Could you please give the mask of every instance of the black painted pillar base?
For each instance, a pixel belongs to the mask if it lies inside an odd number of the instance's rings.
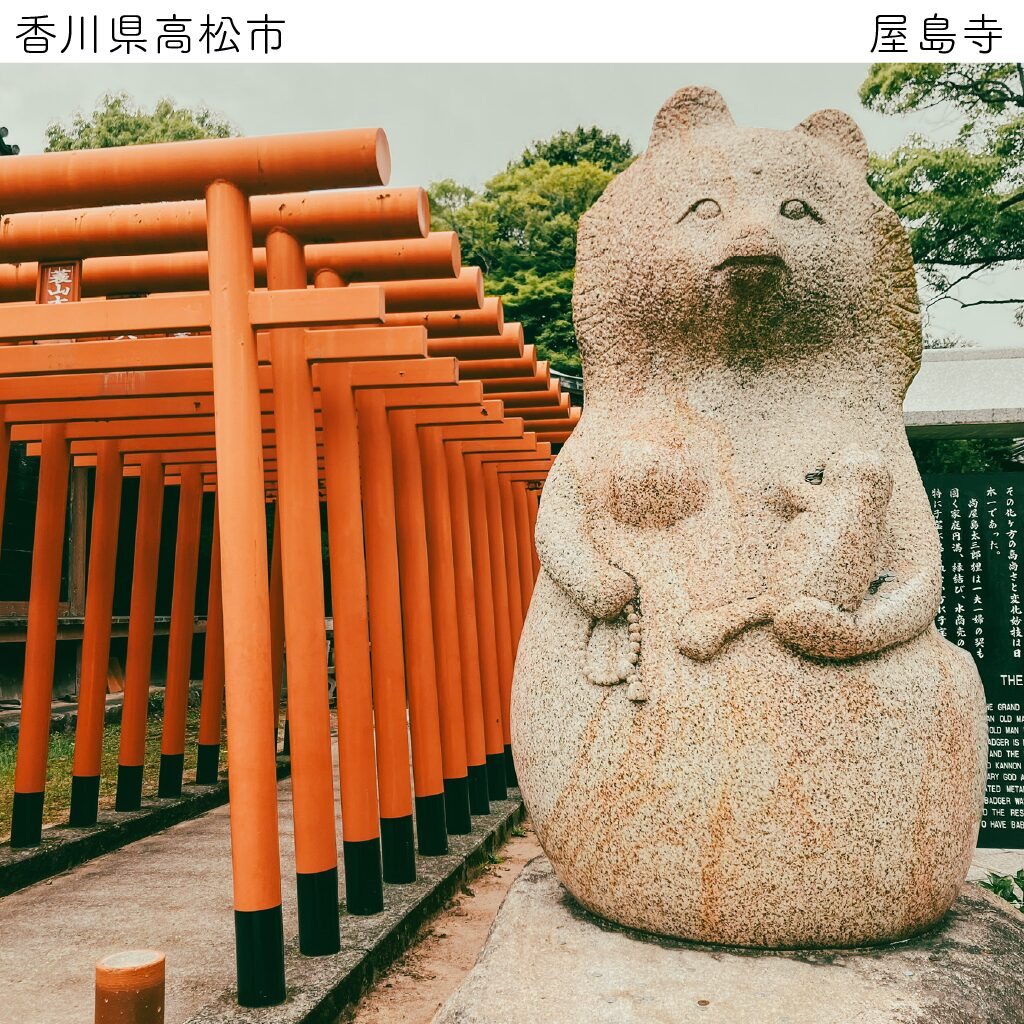
[[[71,782],[69,825],[73,827],[91,827],[97,823],[100,776],[79,776],[73,775]]]
[[[176,798],[181,796],[184,761],[184,753],[180,754],[161,754],[158,787],[158,796],[162,798]]]
[[[235,911],[236,970],[238,987],[238,1003],[244,1007],[259,1007],[279,1004],[285,1000],[284,950],[282,910],[279,906],[258,911]]]
[[[348,913],[356,915],[372,915],[384,910],[381,846],[380,838],[343,843],[343,855],[345,875],[345,902]]]
[[[143,779],[143,765],[127,765],[119,764],[115,804],[115,811],[124,812],[138,810],[141,806]]]
[[[416,881],[415,842],[412,815],[393,818],[381,818],[380,823],[381,832],[382,870],[384,882],[394,884],[407,884]]]
[[[299,952],[306,956],[318,956],[334,954],[340,950],[339,893],[338,868],[334,867],[320,872],[297,874],[297,903],[299,930]]]
[[[487,771],[489,799],[495,801],[507,799],[507,785],[504,753],[488,754],[486,763]]]
[[[475,816],[487,815],[490,811],[489,802],[487,767],[484,763],[480,765],[469,765],[468,773],[470,813]]]
[[[511,787],[518,787],[518,781],[511,746],[506,744],[504,748],[505,760],[505,768],[507,784]]]
[[[423,856],[436,856],[446,854],[448,850],[447,831],[445,821],[445,798],[443,792],[435,795],[415,798],[415,809],[418,852]]]
[[[469,834],[472,830],[472,824],[470,810],[468,777],[451,779],[444,778],[445,815],[447,832],[451,835]]]
[[[10,843],[13,848],[37,847],[41,841],[44,792],[30,793],[21,793],[16,791],[13,796],[11,835]]]
[[[197,765],[195,783],[201,785],[215,785],[219,779],[219,766],[220,744],[203,744],[199,743],[197,747]]]

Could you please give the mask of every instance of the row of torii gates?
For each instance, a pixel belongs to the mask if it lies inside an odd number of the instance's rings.
[[[95,824],[122,477],[140,476],[116,808],[140,806],[163,487],[180,487],[159,786],[164,797],[181,793],[202,495],[215,491],[216,517],[200,715],[198,782],[217,780],[222,704],[226,709],[238,992],[242,1005],[272,1005],[285,997],[276,762],[282,660],[286,659],[300,952],[319,956],[339,950],[339,882],[319,504],[326,501],[337,679],[337,720],[345,902],[350,913],[372,914],[384,908],[383,882],[413,881],[417,855],[437,855],[514,782],[507,716],[515,650],[537,568],[532,536],[541,482],[578,414],[496,299],[484,299],[480,271],[461,268],[458,241],[451,233],[430,233],[427,197],[421,189],[382,189],[390,174],[388,144],[380,130],[353,130],[30,156],[0,162],[0,417],[0,520],[10,441],[24,441],[40,463],[11,842],[18,847],[40,843],[69,465],[96,467],[71,810],[73,824]],[[267,503],[275,501],[273,557],[268,559]]]

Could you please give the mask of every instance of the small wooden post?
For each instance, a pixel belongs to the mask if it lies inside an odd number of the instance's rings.
[[[165,976],[165,954],[152,950],[133,950],[108,956],[97,962],[95,982],[95,1024],[164,1024]]]

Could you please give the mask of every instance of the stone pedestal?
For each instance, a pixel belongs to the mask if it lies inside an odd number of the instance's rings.
[[[436,1016],[434,1024],[793,1024],[1016,1024],[1024,1019],[1024,915],[976,886],[966,886],[939,927],[917,938],[888,947],[861,950],[778,952],[702,946],[640,934],[602,921],[581,910],[556,879],[548,861],[541,856],[528,865],[507,896],[476,967]],[[756,903],[758,892],[735,892],[735,900]]]

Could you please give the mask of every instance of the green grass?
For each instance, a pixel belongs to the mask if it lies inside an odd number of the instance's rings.
[[[50,739],[43,817],[44,824],[66,823],[69,809],[74,742],[74,731],[52,733]],[[121,723],[110,723],[104,726],[99,808],[113,808],[115,798]],[[0,839],[8,839],[10,832],[17,744],[9,739],[0,738]],[[150,708],[147,731],[143,791],[146,796],[155,795],[158,782],[162,716],[162,707]],[[197,751],[196,743],[199,721],[199,708],[189,707],[186,719],[186,734],[184,782],[194,781]],[[220,765],[223,771],[226,763],[226,749],[222,740]]]

